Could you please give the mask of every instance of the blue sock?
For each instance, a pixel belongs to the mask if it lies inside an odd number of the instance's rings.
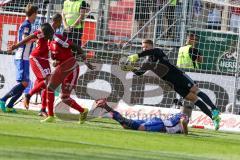
[[[199,97],[204,101],[202,102],[204,102],[211,107],[212,110],[217,109],[215,105],[214,105],[210,99],[204,92],[200,91],[197,95]]]
[[[25,88],[22,83],[18,83],[20,84],[15,85],[5,96],[0,99],[5,102],[6,102],[8,98],[12,97],[19,93],[22,93],[23,92]]]
[[[199,107],[201,110],[203,112],[207,115],[212,119],[212,114],[208,107],[205,105],[205,103],[198,99],[195,103],[195,105]]]
[[[9,108],[13,108],[15,102],[19,99],[22,94],[23,93],[19,93],[17,94],[11,98],[9,102],[6,106]]]
[[[125,126],[129,128],[134,130],[138,130],[138,129],[140,125],[140,124],[133,120],[129,119],[127,119],[123,117],[122,116],[119,112],[113,111],[112,110],[113,115],[113,119],[120,123],[120,124]]]

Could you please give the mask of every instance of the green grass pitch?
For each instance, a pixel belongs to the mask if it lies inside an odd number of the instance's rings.
[[[120,125],[111,120],[105,119],[93,119],[82,125],[78,124],[75,122],[66,122],[59,120],[54,124],[41,124],[40,121],[41,117],[36,116],[36,112],[29,112],[21,110],[18,110],[19,114],[12,114],[0,113],[0,159],[6,160],[11,159],[17,159],[28,160],[26,159],[39,160],[65,159],[68,160],[76,159],[93,160],[155,160],[159,159],[166,160],[175,160],[179,159],[188,160],[214,160],[212,159],[221,160],[240,160],[240,134],[235,133],[217,132],[208,130],[194,129],[190,129],[190,133],[188,136],[180,135],[174,135],[158,133],[154,133],[126,130],[122,129]]]

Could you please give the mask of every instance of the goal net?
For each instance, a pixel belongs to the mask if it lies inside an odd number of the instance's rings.
[[[173,64],[177,64],[179,48],[186,44],[188,35],[194,34],[198,38],[195,47],[199,52],[199,56],[203,57],[201,63],[196,62],[199,68],[182,68],[198,85],[200,89],[207,93],[213,102],[220,108],[222,112],[228,112],[239,113],[240,90],[238,76],[239,56],[239,39],[240,5],[239,1],[227,0],[193,0],[189,1],[185,0],[172,1],[166,0],[86,0],[87,6],[85,6],[86,13],[83,25],[83,32],[81,44],[86,51],[88,58],[98,67],[93,71],[88,70],[84,64],[80,62],[80,74],[76,88],[72,95],[79,99],[90,100],[101,98],[107,98],[109,102],[117,103],[121,101],[130,106],[139,105],[145,105],[168,108],[173,107],[173,99],[180,98],[166,83],[150,72],[140,77],[135,76],[130,72],[122,72],[119,66],[118,62],[121,57],[140,52],[142,39],[150,39],[154,41],[155,46],[161,48],[166,53]],[[34,3],[40,8],[38,18],[34,26],[36,29],[42,22],[47,21],[51,22],[51,16],[56,13],[62,13],[63,9],[64,0],[35,0],[33,1],[21,0],[1,1],[0,5],[0,32],[1,36],[0,41],[1,52],[0,75],[0,95],[4,94],[15,83],[14,78],[14,72],[5,72],[10,68],[14,71],[13,57],[5,54],[8,46],[16,42],[17,30],[24,18],[23,8],[30,2]],[[192,54],[191,58],[195,57],[195,61],[197,56]],[[142,59],[137,65],[141,65],[143,61]],[[64,26],[58,32],[63,32]],[[74,34],[77,34],[76,30],[72,30]]]

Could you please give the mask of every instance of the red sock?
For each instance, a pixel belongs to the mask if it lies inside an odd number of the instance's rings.
[[[46,88],[46,85],[44,80],[40,80],[42,81],[36,81],[33,88],[30,90],[29,95],[31,96],[36,93],[40,92],[41,90]]]
[[[84,112],[84,108],[82,108],[78,103],[77,105],[76,101],[69,97],[67,100],[64,100],[64,103],[68,105],[72,108],[73,108],[78,111],[80,112]]]
[[[41,94],[42,106],[42,110],[45,110],[47,105],[46,98],[47,94],[47,90],[45,89],[44,90],[43,89]]]
[[[46,99],[48,110],[48,115],[50,116],[54,116],[53,110],[54,100],[55,96],[54,98],[54,92],[50,90],[47,90],[47,101]]]

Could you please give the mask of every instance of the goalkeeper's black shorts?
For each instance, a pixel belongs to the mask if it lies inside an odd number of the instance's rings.
[[[189,76],[183,73],[175,73],[173,74],[169,73],[163,78],[166,82],[167,80],[170,84],[178,94],[185,98],[189,93],[191,88],[192,88],[195,83],[194,82]]]

